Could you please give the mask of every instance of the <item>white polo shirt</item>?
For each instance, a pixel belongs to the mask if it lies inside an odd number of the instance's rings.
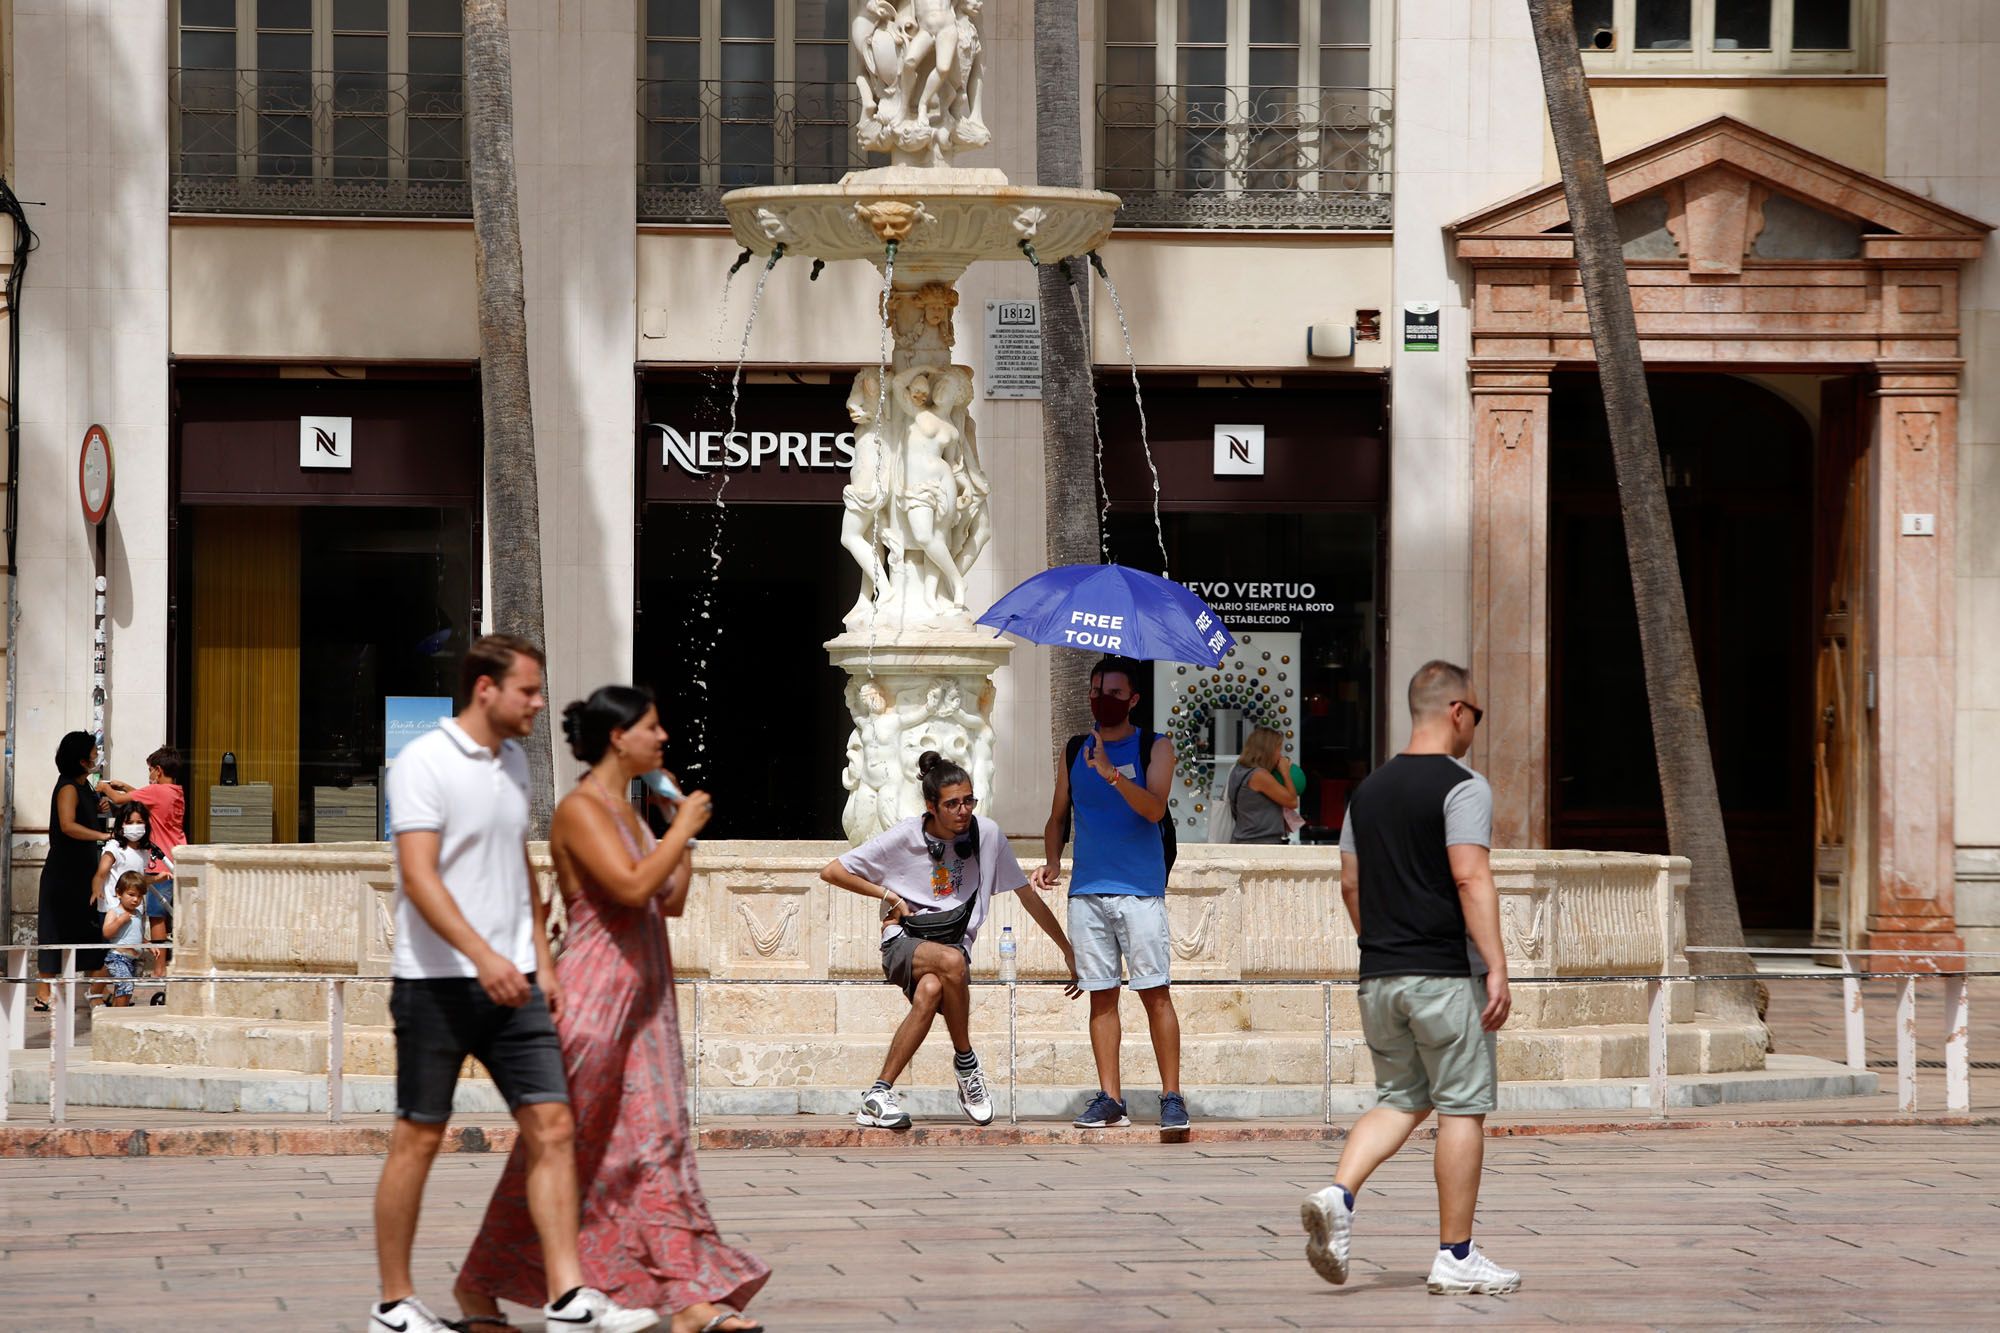
[[[474,931],[525,974],[537,967],[525,846],[530,822],[529,775],[525,753],[517,741],[505,741],[498,755],[475,741],[452,719],[406,745],[391,766],[387,781],[391,834],[425,830],[440,833],[439,871],[443,882]],[[475,964],[436,934],[403,892],[399,857],[393,976],[416,979],[477,976]]]

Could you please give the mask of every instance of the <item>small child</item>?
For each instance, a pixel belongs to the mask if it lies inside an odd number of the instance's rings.
[[[134,980],[139,970],[138,948],[143,938],[143,903],[147,887],[145,874],[129,870],[119,877],[115,886],[115,902],[106,912],[103,928],[104,938],[111,947],[106,957],[106,971],[115,982],[109,1004],[120,1007],[133,1005]]]

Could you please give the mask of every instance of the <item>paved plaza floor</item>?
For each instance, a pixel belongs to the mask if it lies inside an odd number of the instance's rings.
[[[1863,1325],[1942,1328],[1990,1326],[1994,1239],[2000,1235],[2000,1136],[1987,1129],[1913,1127],[1693,1130],[1520,1137],[1490,1141],[1478,1237],[1495,1259],[1524,1271],[1524,1289],[1510,1298],[1432,1298],[1421,1285],[1435,1247],[1428,1145],[1414,1144],[1362,1194],[1351,1282],[1330,1288],[1303,1263],[1297,1202],[1329,1178],[1338,1144],[1272,1143],[1079,1147],[706,1152],[701,1163],[712,1208],[728,1237],[765,1257],[775,1275],[754,1309],[777,1330],[1314,1329],[1455,1324],[1656,1328]],[[0,1326],[9,1329],[360,1329],[373,1278],[369,1203],[379,1163],[373,1158],[0,1159]],[[418,1257],[422,1289],[442,1303],[501,1162],[492,1155],[442,1158],[432,1183]]]

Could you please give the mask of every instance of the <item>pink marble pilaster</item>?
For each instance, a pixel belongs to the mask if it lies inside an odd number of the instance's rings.
[[[1954,857],[1955,607],[1954,577],[1957,416],[1961,361],[1877,361],[1875,434],[1870,468],[1874,499],[1873,618],[1870,663],[1876,674],[1872,783],[1874,871],[1866,921],[1866,948],[1961,949],[1954,918]],[[1927,514],[1935,535],[1905,534],[1906,519]]]
[[[1547,651],[1547,509],[1549,376],[1553,361],[1475,357],[1469,362],[1472,400],[1472,508],[1471,671],[1487,712],[1470,759],[1492,782],[1495,847],[1544,848],[1548,840]]]

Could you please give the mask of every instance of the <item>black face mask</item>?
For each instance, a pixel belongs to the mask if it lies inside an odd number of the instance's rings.
[[[1132,706],[1133,699],[1100,694],[1091,698],[1090,707],[1094,720],[1102,727],[1118,727],[1126,721]]]

